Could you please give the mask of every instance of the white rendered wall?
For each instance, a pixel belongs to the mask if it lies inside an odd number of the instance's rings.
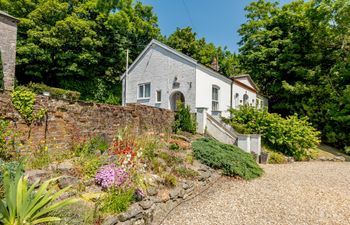
[[[236,104],[236,95],[238,92],[238,103],[239,105],[243,105],[243,98],[244,94],[247,94],[249,98],[248,97],[248,101],[249,105],[255,106],[257,99],[257,94],[254,92],[250,90],[244,88],[236,84],[233,84],[232,93],[233,91],[233,102],[232,107],[234,108],[238,108]],[[252,100],[254,100],[254,104],[253,102]]]
[[[196,88],[195,69],[196,65],[182,58],[167,50],[162,48],[157,45],[153,45],[133,68],[129,72],[128,76],[126,78],[126,103],[138,103],[163,108],[170,109],[170,95],[178,90],[185,96],[185,104],[190,106],[193,111],[195,111],[195,92]],[[138,99],[137,93],[138,85],[144,83],[151,83],[151,97],[148,99]],[[156,91],[161,89],[162,101],[159,103],[156,102]],[[180,85],[178,88],[173,88],[173,82],[176,76]]]
[[[225,117],[229,117],[228,110],[230,106],[230,102],[231,94],[230,92],[231,88],[231,80],[222,76],[215,75],[210,71],[199,66],[197,66],[196,73],[196,108],[207,108],[208,114],[212,115],[212,89],[213,85],[220,87],[219,94],[219,109],[222,113],[221,115]]]

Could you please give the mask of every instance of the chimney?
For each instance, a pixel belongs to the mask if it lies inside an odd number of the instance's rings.
[[[219,65],[217,55],[215,58],[214,56],[211,66],[212,69],[218,72],[220,68]]]

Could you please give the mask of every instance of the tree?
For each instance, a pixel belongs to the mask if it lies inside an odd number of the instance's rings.
[[[119,77],[125,71],[125,49],[132,48],[130,58],[134,59],[152,38],[157,38],[160,34],[157,22],[157,18],[152,11],[152,7],[143,5],[139,2],[135,3],[133,0],[113,0],[109,1],[91,0],[74,1],[62,0],[0,0],[0,10],[4,10],[20,19],[18,35],[16,76],[20,84],[25,84],[31,81],[44,83],[51,86],[81,91],[83,99],[106,101],[120,95],[120,86]]]
[[[347,0],[313,0],[308,2],[296,1],[281,7],[276,3],[260,0],[251,4],[246,7],[248,21],[240,27],[239,33],[242,37],[240,44],[241,64],[251,75],[258,84],[264,95],[270,98],[271,110],[287,116],[296,113],[308,116],[316,127],[322,131],[323,141],[342,147],[350,144],[349,128],[348,124],[349,120],[348,102],[344,101],[347,90],[346,85],[350,83],[349,61],[350,47],[349,34],[350,4]]]
[[[166,39],[166,43],[170,46],[179,51],[197,60],[202,64],[206,66],[211,67],[212,62],[216,58],[219,64],[219,72],[228,77],[239,74],[241,72],[237,55],[227,50],[225,46],[224,50],[220,47],[216,47],[213,43],[207,43],[204,38],[197,39],[197,33],[192,31],[192,27],[186,27],[184,28],[177,28],[177,30]]]

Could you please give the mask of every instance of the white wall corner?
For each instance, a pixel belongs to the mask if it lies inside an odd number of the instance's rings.
[[[196,110],[197,129],[197,133],[202,134],[206,133],[205,132],[207,119],[207,112],[208,108],[204,107],[197,107]]]

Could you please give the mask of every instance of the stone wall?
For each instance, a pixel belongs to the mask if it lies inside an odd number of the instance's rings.
[[[17,28],[17,24],[19,20],[1,11],[0,12],[0,51],[2,62],[3,72],[4,90],[12,90],[14,86],[15,73],[16,53]]]
[[[53,150],[57,150],[67,149],[73,146],[73,144],[95,135],[102,135],[109,139],[113,138],[118,130],[128,127],[132,132],[140,134],[147,131],[157,132],[165,132],[170,131],[174,118],[174,113],[168,110],[141,105],[116,106],[104,104],[90,103],[61,100],[43,96],[37,96],[35,109],[43,108],[47,109],[47,114],[43,120],[32,125],[30,130],[13,106],[11,100],[10,92],[0,93],[0,117],[10,120],[12,125],[20,134],[17,140],[18,148],[23,151],[30,148],[28,146],[35,147],[43,143]]]

